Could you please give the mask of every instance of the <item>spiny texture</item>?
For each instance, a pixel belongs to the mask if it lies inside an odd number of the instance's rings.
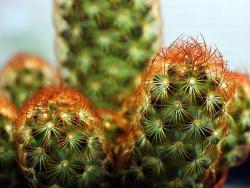
[[[154,187],[183,188],[191,187],[195,188],[200,187],[212,187],[213,180],[215,179],[215,170],[221,152],[222,142],[226,134],[227,128],[228,109],[233,97],[234,88],[231,84],[231,79],[221,55],[217,50],[213,51],[204,44],[199,42],[192,38],[178,40],[168,48],[160,50],[150,62],[144,75],[142,83],[137,92],[136,99],[138,109],[137,118],[137,123],[138,129],[135,140],[134,159],[128,162],[126,176],[124,181],[126,186],[135,187]]]
[[[100,117],[104,125],[105,133],[106,138],[109,140],[109,145],[112,157],[112,171],[111,169],[112,175],[112,187],[117,187],[121,186],[121,179],[125,173],[125,169],[123,167],[126,162],[131,156],[131,147],[133,147],[134,133],[133,127],[131,127],[131,118],[130,114],[127,113],[129,109],[126,109],[127,105],[126,103],[121,110],[117,112],[118,111],[106,110],[100,110],[102,109],[97,110],[98,114]]]
[[[126,129],[127,121],[126,119],[121,112],[122,111],[116,111],[99,109],[98,108],[97,112],[104,126],[105,134],[106,135],[105,137],[112,143],[114,143],[116,139],[119,134],[122,134],[123,130]]]
[[[23,107],[15,126],[15,138],[18,150],[18,162],[23,172],[33,187],[39,187],[57,185],[60,187],[100,187],[105,183],[105,179],[109,177],[106,168],[109,162],[108,151],[106,147],[107,144],[103,135],[103,129],[98,118],[92,110],[88,102],[79,92],[69,88],[52,86],[43,89],[33,96]]]
[[[248,140],[250,133],[250,94],[249,96],[250,90],[250,82],[249,75],[236,72],[235,71],[232,75],[234,79],[234,82],[236,86],[236,91],[235,96],[234,105],[232,109],[231,115],[234,121],[235,122],[229,121],[230,128],[229,126],[229,133],[227,137],[225,142],[222,161],[220,162],[221,167],[227,168],[235,166],[241,164],[247,158],[248,152],[250,148],[248,144]]]
[[[50,67],[46,61],[40,57],[36,55],[23,53],[19,53],[12,57],[6,65],[0,72],[0,89],[4,94],[7,98],[11,99],[16,105],[21,106],[24,102],[26,100],[30,97],[32,93],[36,91],[44,85],[47,84],[58,83],[58,77],[54,70]]]
[[[17,166],[15,158],[15,151],[13,138],[12,133],[12,124],[15,119],[17,116],[17,110],[15,106],[8,100],[0,96],[0,187],[17,187],[18,183],[17,170]]]
[[[159,0],[111,0],[107,1],[101,0],[55,0],[55,24],[57,32],[57,55],[65,81],[69,84],[78,88],[83,92],[100,108],[107,108],[109,107],[118,108],[125,97],[131,94],[136,87],[139,78],[139,74],[144,68],[149,59],[153,55],[155,47],[158,49],[161,34],[159,10]]]

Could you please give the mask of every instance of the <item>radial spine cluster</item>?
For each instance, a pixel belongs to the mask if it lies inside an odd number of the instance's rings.
[[[227,132],[227,123],[229,107],[233,98],[234,88],[232,84],[231,79],[223,59],[218,51],[212,49],[192,38],[178,40],[168,48],[160,50],[151,61],[143,75],[142,82],[137,92],[136,98],[137,106],[137,120],[136,124],[138,129],[136,134],[134,150],[134,159],[128,160],[124,183],[126,186],[139,187],[167,187],[171,188],[204,187],[211,187],[215,178],[215,171],[221,152],[222,143]]]
[[[56,185],[64,187],[100,187],[105,184],[105,180],[109,177],[106,168],[109,164],[109,160],[107,146],[103,133],[103,129],[98,118],[92,110],[88,102],[79,92],[72,89],[56,86],[50,86],[43,89],[37,93],[26,103],[22,109],[19,117],[16,122],[15,129],[15,139],[18,151],[18,160],[20,167],[33,187],[39,187]]]

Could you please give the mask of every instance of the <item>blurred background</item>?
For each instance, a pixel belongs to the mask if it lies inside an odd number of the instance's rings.
[[[212,0],[208,1],[192,0],[162,0],[162,13],[164,20],[164,46],[171,44],[175,39],[181,35],[190,35],[196,37],[202,34],[205,39],[207,44],[219,48],[227,61],[231,69],[250,72],[250,0]],[[1,68],[11,55],[17,52],[24,51],[32,52],[41,55],[55,65],[54,46],[54,34],[52,17],[53,1],[49,0],[36,1],[32,0],[0,0],[0,66]],[[250,162],[232,170],[226,188],[234,187],[239,188],[250,187]]]
[[[225,57],[231,69],[244,70],[250,71],[250,41],[250,0],[212,0],[208,1],[192,0],[161,0],[162,6],[162,12],[164,19],[164,45],[166,46],[173,42],[180,34],[195,36],[203,35],[207,43],[213,47],[217,46]],[[53,63],[55,62],[54,51],[54,34],[52,18],[53,0],[47,0],[38,1],[30,0],[0,0],[0,67],[14,52],[25,51],[34,52],[39,54],[46,58]]]

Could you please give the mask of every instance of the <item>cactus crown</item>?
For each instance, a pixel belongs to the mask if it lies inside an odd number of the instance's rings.
[[[112,0],[108,1],[98,0],[71,0],[69,1],[55,0],[55,22],[57,33],[58,59],[63,69],[63,73],[67,82],[72,85],[78,87],[86,93],[87,97],[94,101],[95,105],[102,108],[113,107],[118,107],[124,97],[130,94],[135,86],[134,82],[145,65],[153,53],[154,44],[157,42],[157,37],[160,30],[155,29],[155,23],[158,12],[159,1],[125,0]]]
[[[232,76],[234,82],[237,87],[236,88],[234,104],[234,108],[232,108],[231,115],[234,121],[228,123],[229,127],[229,133],[226,139],[224,146],[224,154],[220,165],[223,167],[231,167],[236,166],[242,163],[247,157],[249,148],[248,143],[249,132],[250,126],[250,98],[249,94],[250,90],[250,84],[249,75],[236,72],[233,72]]]
[[[46,84],[56,83],[58,78],[56,74],[48,64],[45,60],[35,55],[20,53],[11,58],[8,63],[2,71],[0,75],[0,87],[3,91],[5,95],[13,101],[16,105],[21,106],[25,100],[31,96],[33,92],[37,91],[41,87]]]
[[[227,129],[226,122],[228,108],[233,95],[233,87],[223,59],[217,50],[213,51],[204,44],[199,42],[192,38],[185,40],[178,40],[166,49],[161,49],[151,61],[146,70],[136,96],[137,106],[138,106],[137,123],[139,127],[135,144],[135,159],[128,165],[127,176],[127,182],[138,185],[143,184],[147,187],[195,187],[202,186],[202,181],[206,178],[210,178],[214,171],[221,149],[221,143],[225,135]]]
[[[15,119],[17,116],[17,110],[15,106],[8,100],[0,96],[0,186],[13,185],[14,185],[17,180],[15,174],[15,163],[15,152],[13,139],[12,132],[12,124]]]
[[[50,185],[57,184],[60,186],[70,186],[93,187],[97,185],[101,185],[106,175],[105,167],[107,160],[105,157],[107,153],[106,146],[102,131],[102,126],[92,110],[88,102],[80,93],[72,89],[68,88],[51,86],[43,89],[32,97],[24,106],[16,123],[15,130],[15,138],[18,148],[18,157],[21,169],[33,185]]]

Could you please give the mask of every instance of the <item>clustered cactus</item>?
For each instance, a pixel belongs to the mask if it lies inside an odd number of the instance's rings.
[[[19,53],[12,57],[0,73],[0,90],[5,96],[13,101],[16,105],[20,106],[31,96],[33,92],[35,92],[44,85],[50,84],[54,84],[58,82],[58,77],[56,73],[49,65],[45,60],[40,57],[36,55],[25,53]]]
[[[67,0],[55,0],[55,23],[57,35],[57,53],[58,61],[61,66],[61,71],[65,81],[70,85],[78,88],[100,108],[118,108],[125,97],[132,94],[138,84],[141,72],[153,54],[155,49],[159,47],[161,35],[159,11],[159,0],[112,0],[108,1],[98,0]]]
[[[0,73],[0,187],[24,187],[29,186],[37,188],[53,187],[106,188],[120,187],[145,188],[222,188],[227,176],[228,168],[235,166],[244,160],[250,148],[250,81],[247,74],[235,73],[231,75],[220,52],[193,38],[179,39],[167,48],[160,49],[146,67],[146,64],[161,44],[161,27],[159,11],[160,0],[54,0],[54,20],[56,31],[56,47],[57,59],[63,83],[59,86],[59,76],[42,58],[31,54],[21,53],[14,56]],[[95,110],[82,93],[94,103]],[[78,91],[63,84],[78,88]],[[15,122],[13,131],[11,125]]]
[[[234,77],[234,82],[236,86],[235,98],[234,103],[231,114],[232,118],[228,124],[230,126],[229,133],[225,141],[222,161],[220,162],[221,168],[227,168],[236,166],[242,163],[247,158],[250,146],[248,142],[250,133],[250,94],[249,96],[250,88],[250,84],[249,75],[237,72],[233,72],[232,76]],[[233,123],[232,121],[233,118]]]
[[[227,129],[228,110],[233,97],[233,91],[234,87],[231,83],[231,78],[227,70],[223,59],[217,50],[213,51],[204,44],[197,42],[195,39],[191,38],[186,40],[178,40],[167,49],[161,49],[151,61],[147,68],[137,93],[136,99],[138,111],[136,125],[137,123],[138,129],[136,133],[134,151],[132,151],[134,158],[128,161],[124,181],[124,185],[132,187],[167,187],[171,188],[182,187],[212,187],[214,182],[217,164],[221,153],[222,143],[226,135]]]
[[[60,187],[100,187],[105,184],[105,181],[108,176],[107,168],[109,164],[109,156],[106,142],[103,133],[103,128],[98,118],[92,110],[88,101],[78,92],[72,89],[56,86],[51,86],[43,89],[32,97],[24,106],[21,110],[19,117],[16,122],[15,127],[15,139],[17,147],[18,162],[23,172],[33,187],[47,187],[56,185]]]
[[[0,187],[17,187],[18,183],[17,170],[16,172],[17,165],[15,159],[15,155],[16,155],[13,138],[12,133],[12,129],[13,121],[16,119],[17,115],[17,111],[16,107],[12,103],[12,102],[4,98],[5,97],[0,96]]]

